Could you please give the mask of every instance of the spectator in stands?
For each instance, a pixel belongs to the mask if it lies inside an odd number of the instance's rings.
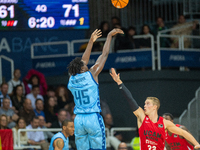
[[[114,15],[111,19],[111,23],[112,29],[116,27],[115,25],[117,24],[121,24],[121,21],[119,17],[115,16]]]
[[[44,111],[44,104],[42,99],[36,99],[35,104],[36,108],[34,110],[36,116],[43,116],[45,119],[45,115],[43,109]]]
[[[126,143],[122,142],[121,142],[118,147],[118,150],[127,150],[128,148]]]
[[[18,113],[20,109],[22,109],[25,98],[25,96],[23,94],[23,86],[22,85],[18,85],[14,87],[13,91],[13,95],[11,97],[12,104],[15,108],[15,110],[16,108],[15,113]]]
[[[43,116],[38,116],[39,120],[39,127],[42,129],[46,129],[48,128],[44,125],[46,124],[45,119]],[[46,142],[49,142],[51,138],[52,138],[54,134],[53,133],[49,131],[45,131],[44,133],[43,131],[44,137]]]
[[[28,143],[31,145],[41,145],[42,143],[46,143],[43,132],[41,131],[33,131],[35,132],[31,131],[28,131],[27,133],[28,139]],[[37,118],[36,116],[32,118],[31,123],[32,124],[30,124],[25,128],[28,129],[41,129],[39,126],[39,121],[38,116]]]
[[[138,41],[138,39],[135,39],[132,37],[136,35],[136,31],[135,27],[131,26],[128,28],[127,35],[129,43],[129,49],[134,49],[139,48]]]
[[[99,29],[100,29],[102,33],[102,37],[104,38],[108,36],[107,35],[110,31],[110,26],[108,22],[106,21],[102,21],[104,22],[101,22]]]
[[[13,128],[12,129],[14,138],[16,141],[16,143],[18,143],[18,139],[19,141],[17,134],[18,136],[18,130],[21,129],[26,129],[26,126],[25,119],[21,117],[19,118],[18,119],[16,123],[16,126]],[[27,145],[28,143],[28,141],[27,132],[20,132],[20,145],[22,146],[23,145]]]
[[[57,115],[56,114],[58,111],[57,105],[55,103],[55,99],[52,97],[51,96],[48,100],[48,101],[44,109],[45,117],[47,123],[51,123],[52,124],[56,119],[57,121]]]
[[[24,85],[22,81],[20,81],[21,73],[22,72],[18,69],[15,69],[13,74],[14,76],[14,78],[9,81],[8,84],[8,94],[10,95],[14,94],[12,93],[14,88],[15,87],[18,85],[22,85],[23,89],[23,94],[25,94],[25,89]]]
[[[23,104],[23,109],[20,109],[19,114],[19,116],[24,118],[27,125],[30,124],[31,121],[34,116],[35,118],[35,112],[33,110],[31,100],[26,98]]]
[[[131,141],[130,145],[133,149],[134,150],[140,150],[140,139],[138,129],[138,127],[137,127],[135,136]]]
[[[100,103],[100,105],[102,110],[101,114],[103,118],[107,115],[105,114],[111,114],[111,113],[110,109],[108,105],[105,101],[106,100],[102,100],[101,98]]]
[[[178,21],[178,23],[172,27],[176,29],[172,31],[171,34],[172,35],[191,35],[193,28],[193,24],[196,23],[197,23],[197,21],[191,22],[186,22],[185,17],[184,15],[180,15]],[[178,48],[179,46],[178,38],[171,38],[172,41],[171,48]],[[191,45],[191,40],[188,38],[184,38],[184,48],[189,48]]]
[[[109,129],[111,129],[113,126],[113,122],[112,115],[110,114],[106,114],[104,118],[105,127]]]
[[[70,120],[71,120],[71,116],[75,113],[73,112],[74,110],[75,105],[74,102],[73,102],[71,103],[70,103],[68,108],[64,110],[68,111],[67,112],[67,119]]]
[[[162,17],[157,17],[156,24],[156,25],[153,30],[154,38],[156,41],[157,39],[157,35],[159,31],[166,30],[168,29],[165,25]],[[169,39],[164,37],[160,38],[160,46],[163,47],[170,47],[171,44]]]
[[[62,122],[67,119],[67,111],[64,109],[60,109],[58,112],[58,117],[52,124],[51,128],[61,128],[62,126]]]
[[[114,46],[114,50],[115,52],[119,50],[131,49],[130,48],[130,46],[129,41],[127,36],[127,32],[125,28],[122,28],[121,24],[115,24],[115,28],[118,28],[123,30],[125,34],[117,34],[115,37]]]
[[[29,70],[26,76],[23,80],[25,86],[26,94],[29,94],[31,92],[33,84],[34,85],[38,85],[40,89],[40,94],[42,95],[46,95],[47,87],[48,89],[47,84],[45,78],[43,74],[33,69],[32,69],[30,70]]]
[[[77,115],[73,114],[71,115],[71,119],[74,123],[74,120],[76,116]]]
[[[57,101],[57,98],[55,94],[55,90],[53,86],[48,86],[47,93],[47,94],[43,96],[44,100],[44,107],[47,102],[49,98],[50,97],[54,97],[55,101]]]
[[[26,98],[30,99],[32,104],[33,109],[35,109],[36,105],[35,107],[35,103],[36,99],[40,99],[43,100],[43,96],[38,93],[40,93],[40,89],[38,85],[34,85],[33,87],[32,85],[32,92],[26,95]]]
[[[17,114],[15,114],[14,110],[10,108],[10,99],[8,98],[4,98],[3,101],[3,107],[0,108],[0,115],[5,114],[7,116],[8,120],[8,126],[7,124],[8,128],[12,129],[10,128],[12,128],[17,124],[15,123],[19,117]]]
[[[102,34],[102,38],[106,38],[108,33],[110,32],[109,23],[106,21],[102,21],[104,22],[101,22],[99,29],[101,30]],[[103,46],[105,42],[101,41],[102,42],[96,42],[94,43],[92,48],[92,52],[102,51],[103,47]],[[87,48],[85,47],[86,48],[82,49],[82,52]],[[86,46],[88,45],[84,45]]]
[[[104,122],[106,129],[107,127],[110,131],[113,126],[114,128],[113,123],[113,119],[111,114],[106,114],[104,118]],[[114,133],[114,136],[120,141],[122,141],[123,137],[122,136],[119,132],[115,132],[117,133]]]
[[[69,104],[73,102],[73,100],[69,98],[69,93],[66,87],[64,86],[58,86],[56,90],[56,95],[59,109],[66,108],[64,109],[68,109],[69,105]]]
[[[0,105],[2,108],[3,104],[3,99],[6,98],[10,99],[9,95],[8,94],[8,84],[6,83],[2,83],[1,85],[0,98]],[[12,107],[12,101],[10,104],[10,108],[11,106],[13,110],[14,109],[16,108]]]
[[[8,121],[7,116],[5,114],[1,114],[3,115],[0,115],[0,128],[1,130],[6,129],[10,129],[7,127]]]
[[[145,38],[141,38],[139,41],[139,47],[142,48],[151,48],[151,38],[149,37],[143,37]],[[150,32],[150,27],[149,26],[145,24],[146,25],[143,25],[141,34],[143,35],[147,35],[145,36],[150,35],[151,35]]]
[[[194,23],[193,28],[192,35],[196,36],[200,36],[200,24]],[[200,39],[192,39],[192,48],[200,48]]]

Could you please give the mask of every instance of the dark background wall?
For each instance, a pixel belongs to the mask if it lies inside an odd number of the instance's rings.
[[[172,113],[175,117],[179,117],[184,110],[187,109],[187,104],[193,99],[195,95],[195,91],[197,90],[200,85],[200,71],[194,71],[184,72],[173,70],[151,71],[136,71],[131,70],[127,71],[119,71],[122,80],[127,87],[131,92],[133,96],[140,106],[143,108],[146,97],[150,96],[154,96],[160,99],[161,105],[159,112],[159,116],[166,112]],[[127,127],[136,126],[136,118],[131,111],[127,101],[120,92],[116,83],[112,79],[107,71],[103,71],[99,76],[99,80],[100,98],[106,102],[107,102],[111,110],[113,117],[115,126],[120,127]],[[49,85],[68,84],[68,76],[67,76],[48,77],[47,81]]]

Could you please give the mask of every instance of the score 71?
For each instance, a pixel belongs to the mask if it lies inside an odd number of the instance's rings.
[[[64,4],[63,3],[62,8],[66,8],[64,15],[64,17],[69,17],[69,14],[71,9],[74,10],[74,15],[75,17],[79,17],[79,6],[80,5],[76,4],[72,7],[72,5],[70,4]]]

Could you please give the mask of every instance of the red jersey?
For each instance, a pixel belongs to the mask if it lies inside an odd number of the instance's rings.
[[[145,116],[145,117],[140,128],[139,129],[139,133],[141,144],[141,150],[164,150],[165,144],[165,129],[163,119],[163,117],[159,117],[159,120],[155,123],[154,123],[150,120],[148,116]]]
[[[166,133],[166,141],[169,145],[172,150],[178,150],[176,149],[183,150],[192,150],[195,148],[190,144],[188,143],[186,139],[183,139],[179,137],[179,135],[172,133],[171,137],[168,133],[167,131]],[[182,125],[176,124],[177,127],[179,127]]]

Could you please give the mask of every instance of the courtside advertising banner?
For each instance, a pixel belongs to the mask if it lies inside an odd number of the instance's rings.
[[[151,69],[152,65],[152,55],[151,51],[146,51],[136,52],[132,51],[134,52],[119,53],[115,53],[109,54],[108,58],[104,67],[104,69],[108,69],[107,70],[113,67],[113,68],[120,69],[133,68],[150,67]],[[46,75],[57,75],[61,73],[62,72],[67,72],[67,67],[70,62],[75,58],[75,56],[68,56],[70,57],[60,57],[37,59],[33,59],[32,61],[33,69],[35,69],[45,74]],[[92,54],[90,57],[90,59],[88,65],[89,69],[92,65],[94,65],[97,59],[100,55],[101,54]],[[77,57],[81,57],[83,55],[78,55],[80,56],[76,56]]]
[[[161,50],[161,67],[177,67],[181,66],[194,67],[200,67],[200,50],[199,52],[197,51],[173,51],[165,50]]]

